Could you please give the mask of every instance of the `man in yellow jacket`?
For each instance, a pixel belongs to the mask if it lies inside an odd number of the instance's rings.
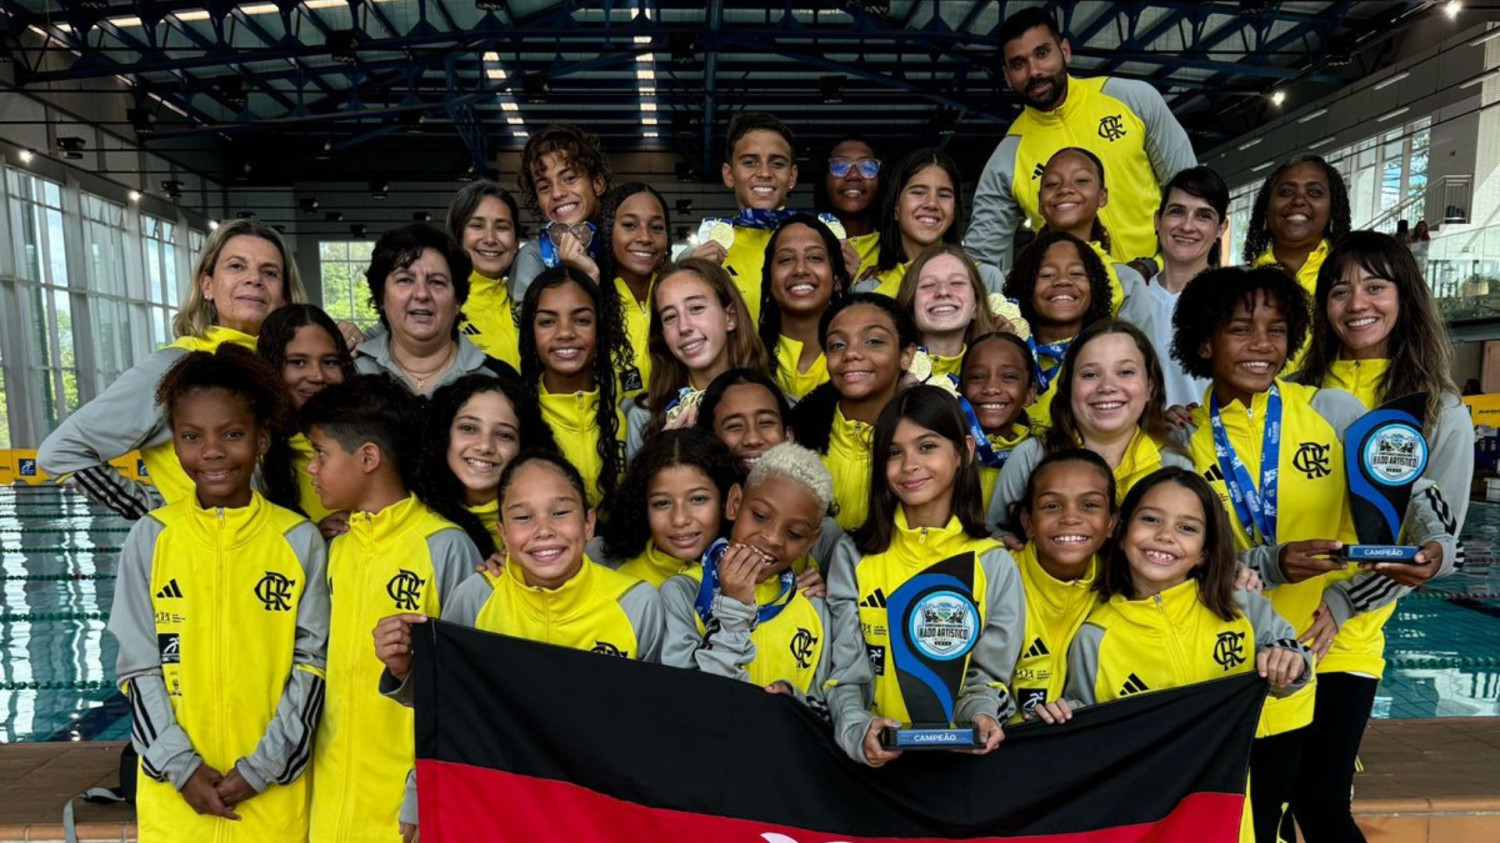
[[[1153,214],[1160,200],[1160,186],[1179,171],[1197,165],[1190,141],[1158,91],[1145,82],[1108,77],[1080,79],[1067,75],[1072,48],[1048,13],[1033,6],[1008,17],[1001,29],[1006,80],[1025,106],[989,160],[977,184],[972,218],[964,243],[978,261],[1010,271],[1014,237],[1024,213],[1035,231],[1045,225],[1038,206],[1040,177],[1047,160],[1062,147],[1082,147],[1099,156],[1109,174],[1109,202],[1098,216],[1111,235],[1112,253],[1121,263],[1156,254]]]

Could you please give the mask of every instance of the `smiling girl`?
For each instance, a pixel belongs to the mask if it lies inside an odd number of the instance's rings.
[[[854,276],[859,276],[877,261],[879,246],[879,231],[877,221],[881,183],[881,160],[877,151],[867,139],[857,135],[849,135],[835,142],[828,152],[826,173],[815,200],[817,210],[834,214],[843,226],[859,258],[859,266]]]
[[[540,405],[542,418],[550,428],[563,454],[580,471],[587,485],[590,508],[610,500],[625,466],[624,450],[619,434],[625,423],[616,401],[616,373],[630,353],[619,328],[619,312],[605,303],[599,287],[572,267],[558,267],[541,273],[528,291],[522,307],[522,382],[529,399]]]
[[[782,221],[772,234],[767,244],[763,278],[759,338],[770,354],[771,373],[788,397],[795,401],[803,397],[828,379],[826,358],[817,342],[819,319],[832,301],[846,294],[850,285],[850,277],[841,257],[839,241],[823,222],[808,214],[795,214]]]
[[[731,368],[743,367],[767,371],[767,353],[746,319],[747,308],[730,276],[722,267],[705,259],[689,258],[665,268],[652,293],[652,317],[649,342],[653,377],[646,405],[638,399],[630,405],[630,454],[636,453],[645,437],[667,427],[690,427],[695,423],[701,394],[715,377]]]
[[[921,347],[930,358],[933,376],[958,376],[969,338],[1011,329],[1008,320],[991,312],[987,294],[977,266],[960,245],[941,243],[924,248],[909,265],[895,297],[898,306],[910,313],[919,331]]]
[[[1449,338],[1418,266],[1407,247],[1386,234],[1358,230],[1345,236],[1330,250],[1318,274],[1311,344],[1298,380],[1306,384],[1348,391],[1372,410],[1390,399],[1421,392],[1428,396],[1422,420],[1429,451],[1424,478],[1434,484],[1423,493],[1453,539],[1458,539],[1466,516],[1474,458],[1472,421],[1451,379]],[[1384,626],[1394,612],[1396,599],[1451,568],[1457,561],[1457,552],[1419,564],[1385,562],[1368,565],[1351,586],[1351,593],[1382,592],[1387,603],[1356,616],[1343,625],[1319,667],[1319,683],[1313,723],[1306,738],[1302,766],[1290,803],[1308,841],[1358,839],[1348,800],[1358,749],[1384,667]]]
[[[1104,601],[1089,616],[1070,644],[1064,700],[1038,712],[1047,723],[1069,720],[1073,708],[1253,671],[1270,682],[1273,697],[1280,700],[1311,687],[1313,656],[1264,596],[1236,587],[1236,557],[1222,505],[1208,483],[1193,470],[1173,467],[1155,472],[1131,490],[1122,506],[1117,538],[1094,586]],[[1272,843],[1278,839],[1280,805],[1264,805],[1271,776],[1286,776],[1290,770],[1252,762],[1250,814],[1257,842]],[[1227,652],[1220,642],[1232,642]]]
[[[976,338],[964,356],[959,388],[972,413],[971,428],[978,425],[978,432],[970,430],[976,441],[976,458],[980,464],[982,494],[987,513],[1001,471],[1015,449],[1031,435],[1026,408],[1034,402],[1037,388],[1034,362],[1026,342],[1011,333],[990,333]]]
[[[741,480],[738,465],[729,450],[711,434],[695,429],[661,431],[632,460],[621,486],[616,513],[603,530],[603,560],[608,560],[622,573],[641,579],[659,588],[668,578],[696,565],[709,545],[722,534],[724,506],[731,489]]]
[[[1149,335],[1152,331],[1153,320],[1144,280],[1139,272],[1128,264],[1118,262],[1110,253],[1111,242],[1109,233],[1099,218],[1099,212],[1109,202],[1102,161],[1091,151],[1077,147],[1069,147],[1055,152],[1044,168],[1039,189],[1039,209],[1046,223],[1045,231],[1066,231],[1090,246],[1105,267],[1110,279],[1110,312],[1114,316],[1137,326]]]
[[[1099,454],[1113,470],[1118,495],[1123,496],[1138,480],[1163,466],[1191,467],[1192,460],[1174,437],[1174,431],[1166,416],[1161,383],[1161,369],[1153,346],[1140,330],[1124,321],[1108,320],[1091,323],[1070,345],[1057,382],[1051,426],[1042,439],[1031,439],[1018,446],[1001,472],[987,514],[1003,535],[1016,536],[1021,530],[1007,517],[1014,502],[1022,498],[1030,473],[1044,454],[1082,447]]]
[[[257,355],[280,373],[287,387],[291,408],[288,431],[297,431],[289,436],[288,445],[293,453],[292,464],[299,490],[298,499],[301,511],[323,530],[326,537],[341,531],[342,517],[324,508],[306,469],[313,457],[313,449],[306,436],[298,431],[295,415],[307,400],[328,385],[341,383],[355,375],[353,362],[342,335],[331,318],[318,307],[308,304],[293,304],[281,308],[269,315],[263,324],[257,347]],[[268,472],[267,484],[275,481]]]
[[[1018,257],[1005,287],[1006,296],[1018,302],[1023,317],[1031,327],[1032,335],[1027,341],[1037,365],[1040,378],[1036,403],[1029,412],[1034,426],[1049,426],[1054,382],[1069,345],[1085,326],[1110,316],[1110,284],[1105,265],[1087,244],[1067,232],[1048,231],[1040,234]]]
[[[961,584],[946,593],[973,610],[948,658],[963,660],[963,679],[952,709],[953,724],[974,726],[982,743],[981,753],[994,750],[1005,737],[1000,724],[1016,710],[1009,687],[1022,644],[1020,634],[1025,616],[1023,589],[1013,560],[1000,543],[988,538],[982,522],[974,447],[955,398],[935,386],[919,385],[902,392],[881,412],[875,434],[877,484],[870,494],[870,516],[863,526],[835,549],[829,577],[829,601],[833,624],[833,673],[827,694],[837,741],[854,760],[878,767],[900,756],[880,746],[880,729],[910,725],[912,718],[894,660],[890,631],[906,623],[897,607],[923,589],[921,574],[938,570]],[[872,667],[872,654],[882,654]]]
[[[1098,600],[1094,587],[1101,552],[1116,526],[1115,479],[1110,467],[1094,452],[1077,448],[1048,454],[1031,474],[1025,495],[1016,504],[1015,520],[1022,524],[1028,543],[1014,555],[1025,591],[1026,623],[1022,654],[1016,666],[1013,687],[1018,709],[1011,722],[1015,723],[1049,714],[1060,714],[1066,677],[1068,647]]]
[[[629,342],[632,358],[631,367],[621,370],[619,377],[621,398],[630,398],[645,391],[650,379],[649,337],[651,292],[658,272],[669,256],[670,217],[665,201],[655,189],[638,181],[613,187],[603,198],[602,229],[606,234],[610,248],[602,250],[599,259],[600,277],[613,285],[613,296],[619,300],[624,330]]]
[[[877,292],[892,298],[896,296],[909,263],[923,250],[938,243],[958,244],[964,227],[964,214],[962,181],[956,161],[946,152],[937,148],[924,148],[908,153],[893,169],[880,206],[878,258],[874,266],[864,271],[855,289],[861,292]],[[998,290],[1004,281],[997,270],[987,266],[981,268],[987,289]]]
[[[499,522],[497,491],[501,472],[522,449],[557,450],[551,427],[542,420],[537,404],[515,380],[478,374],[464,377],[436,391],[426,413],[425,454],[419,467],[417,481],[422,497],[447,518],[464,529],[486,560],[498,550]]]
[[[830,382],[817,389],[795,407],[790,425],[801,434],[799,442],[821,454],[834,480],[835,517],[840,527],[847,531],[863,524],[868,510],[871,486],[873,425],[881,412],[897,393],[901,378],[916,354],[916,329],[909,316],[889,298],[875,293],[854,293],[836,302],[821,317],[818,337],[828,359]]]

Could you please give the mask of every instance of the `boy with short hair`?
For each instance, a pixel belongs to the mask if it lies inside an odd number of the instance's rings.
[[[758,324],[765,249],[771,233],[787,212],[784,208],[786,197],[796,185],[798,172],[795,155],[795,137],[788,126],[772,114],[761,112],[746,112],[736,116],[730,123],[721,173],[724,185],[734,192],[739,214],[731,220],[706,219],[700,230],[702,241],[692,254],[721,264],[732,276],[749,309],[752,324]]]
[[[400,840],[399,813],[407,776],[414,766],[412,711],[378,693],[382,665],[370,648],[371,632],[381,618],[400,611],[436,616],[457,585],[483,561],[468,536],[411,492],[417,418],[411,396],[386,375],[364,375],[325,389],[305,403],[300,420],[315,452],[308,471],[325,508],[350,512],[348,532],[334,539],[330,549],[327,580],[332,604],[327,669],[327,700],[315,746],[311,833],[312,840]]]
[[[820,535],[823,516],[833,499],[833,479],[817,453],[788,441],[771,448],[755,462],[744,484],[732,487],[725,503],[725,519],[733,521],[727,548],[717,555],[712,547],[702,563],[668,579],[660,588],[668,633],[662,655],[663,663],[754,683],[776,693],[789,693],[827,717],[822,688],[831,668],[827,632],[830,627],[827,605],[820,597],[808,597],[796,588],[793,567],[805,563]]]

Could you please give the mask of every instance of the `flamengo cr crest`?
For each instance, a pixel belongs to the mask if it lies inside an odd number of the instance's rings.
[[[1245,632],[1226,631],[1218,635],[1214,650],[1214,661],[1227,671],[1240,664],[1245,662],[1244,649]]]
[[[1098,133],[1101,138],[1113,142],[1123,138],[1127,133],[1124,128],[1121,115],[1108,115],[1100,119]]]
[[[259,580],[255,587],[255,595],[264,605],[265,611],[286,611],[290,610],[291,589],[295,582],[281,574],[267,571],[264,577]]]
[[[419,608],[417,601],[420,595],[420,590],[426,581],[419,577],[413,572],[402,568],[388,583],[386,588],[388,595],[394,600],[396,609],[404,611],[415,611]]]

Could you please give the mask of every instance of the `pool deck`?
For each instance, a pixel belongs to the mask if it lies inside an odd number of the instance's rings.
[[[1500,838],[1500,718],[1466,718],[1370,721],[1361,752],[1364,771],[1356,776],[1354,812],[1371,843],[1493,843]],[[119,743],[25,743],[0,746],[0,842],[63,840],[61,817],[66,798],[87,788],[116,784]],[[123,805],[91,805],[80,802],[76,808],[80,841],[135,841],[133,808]]]

